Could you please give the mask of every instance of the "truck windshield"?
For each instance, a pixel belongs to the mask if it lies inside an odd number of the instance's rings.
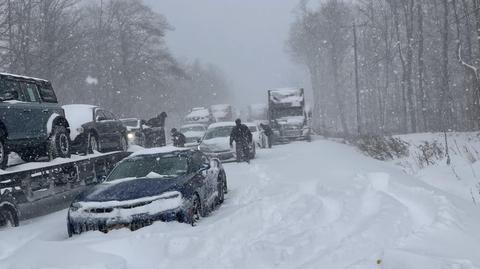
[[[187,158],[178,156],[167,157],[149,156],[139,156],[121,162],[110,174],[107,179],[107,181],[113,181],[118,179],[127,178],[156,177],[176,177],[187,173],[188,169],[188,163]]]
[[[303,116],[303,108],[301,107],[287,107],[289,108],[285,108],[277,109],[273,110],[273,118],[276,119],[284,117],[295,116]]]

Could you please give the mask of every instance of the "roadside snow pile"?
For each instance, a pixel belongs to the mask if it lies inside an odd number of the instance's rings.
[[[447,134],[448,153],[450,157],[450,164],[447,164],[447,152],[445,144],[445,137],[443,133],[426,133],[402,135],[397,135],[392,137],[370,136],[365,136],[353,143],[365,154],[379,160],[389,161],[399,166],[408,174],[412,175],[429,184],[436,187],[477,204],[480,204],[480,161],[480,138],[479,133],[473,132],[466,132],[458,133],[452,132]]]
[[[104,234],[100,232],[90,232],[68,239],[66,234],[65,211],[23,223],[19,228],[0,231],[0,269],[49,268],[75,269],[198,268],[261,268],[300,269],[335,268],[365,269],[379,268],[398,269],[480,268],[480,237],[477,232],[480,222],[479,208],[471,202],[434,187],[404,173],[397,165],[372,159],[357,152],[353,147],[329,141],[315,141],[311,143],[299,142],[259,151],[256,159],[249,164],[225,164],[230,190],[226,197],[225,204],[207,218],[202,219],[196,227],[178,223],[157,223],[133,232],[123,229]]]

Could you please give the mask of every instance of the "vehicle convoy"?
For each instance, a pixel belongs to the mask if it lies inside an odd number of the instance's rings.
[[[196,148],[199,144],[205,133],[208,127],[203,124],[187,124],[180,127],[180,132],[183,133],[186,138],[186,140],[185,147],[194,148]]]
[[[199,146],[200,150],[209,156],[217,158],[223,162],[232,161],[236,161],[236,143],[232,149],[229,144],[230,140],[230,135],[234,126],[235,126],[235,122],[220,122],[218,123],[214,123],[209,126]],[[255,143],[252,142],[249,146],[250,159],[254,159],[256,154],[256,150]]]
[[[163,221],[177,221],[194,224],[217,206],[224,202],[224,195],[227,191],[227,180],[225,172],[219,159],[209,158],[201,152],[197,150],[167,146],[162,148],[148,149],[136,152],[118,164],[115,168],[102,183],[93,187],[79,195],[71,205],[68,212],[67,225],[69,236],[87,231],[96,230],[106,232],[111,229],[125,227],[135,230],[158,220]]]
[[[196,107],[191,110],[184,119],[185,123],[201,123],[207,125],[213,122],[214,120],[209,109],[204,107]]]
[[[59,159],[48,162],[41,162],[22,164],[0,171],[0,227],[9,226],[18,226],[20,220],[36,217],[62,209],[67,207],[76,196],[91,185],[98,183],[101,179],[108,174],[117,162],[130,154],[127,152],[114,152],[94,156],[90,155],[84,156],[74,156],[70,159]]]
[[[303,88],[283,88],[285,89],[268,90],[268,120],[274,132],[274,136],[275,142],[287,142],[291,140],[303,139],[304,140],[310,141],[311,131],[308,116],[305,110],[305,100]]]
[[[215,105],[211,105],[210,107],[210,111],[215,122],[219,122],[232,121],[234,120],[234,110],[231,104],[217,104]]]
[[[100,152],[104,152],[116,150],[126,151],[128,149],[127,134],[127,129],[119,119],[112,113],[98,106],[74,104],[72,105],[64,105],[65,115],[71,126],[70,138],[72,142],[72,152],[81,153],[92,153],[96,151]]]
[[[46,80],[4,73],[0,73],[0,169],[6,169],[8,162],[8,156],[11,151],[18,153],[24,161],[32,161],[38,159],[39,157],[46,156],[52,159],[59,157],[66,158],[70,157],[70,127],[63,110],[58,103],[55,93],[50,82]]]

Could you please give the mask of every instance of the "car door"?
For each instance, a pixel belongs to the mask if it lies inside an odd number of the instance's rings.
[[[49,110],[45,109],[42,104],[38,92],[37,85],[32,82],[21,82],[21,90],[23,91],[24,101],[28,103],[28,108],[24,109],[25,116],[28,123],[28,129],[30,138],[38,139],[47,137],[47,123],[49,119]]]
[[[108,111],[105,110],[104,112],[110,121],[109,125],[110,123],[112,142],[116,145],[118,145],[121,137],[125,135],[126,128],[123,124],[112,112]]]
[[[110,125],[111,120],[109,120],[103,109],[98,109],[98,108],[93,112],[95,113],[94,118],[95,122],[94,127],[98,135],[98,138],[102,148],[103,149],[112,147],[112,142],[111,123]]]
[[[24,99],[23,92],[19,81],[11,79],[2,79],[0,82],[0,93],[2,96],[8,96],[9,98],[13,98],[13,100],[4,101],[0,102],[0,119],[7,128],[8,134],[8,139],[13,140],[29,138],[30,134],[27,133],[28,131],[26,127],[29,122],[26,122],[27,118],[29,119],[28,104],[25,104],[22,100]]]

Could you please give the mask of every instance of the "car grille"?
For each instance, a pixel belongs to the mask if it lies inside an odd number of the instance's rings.
[[[130,209],[147,205],[148,204],[152,203],[152,201],[145,201],[147,202],[143,202],[134,204],[118,206],[114,207],[96,208],[91,208],[86,210],[86,212],[91,213],[108,213],[112,212],[115,208],[122,209]]]

